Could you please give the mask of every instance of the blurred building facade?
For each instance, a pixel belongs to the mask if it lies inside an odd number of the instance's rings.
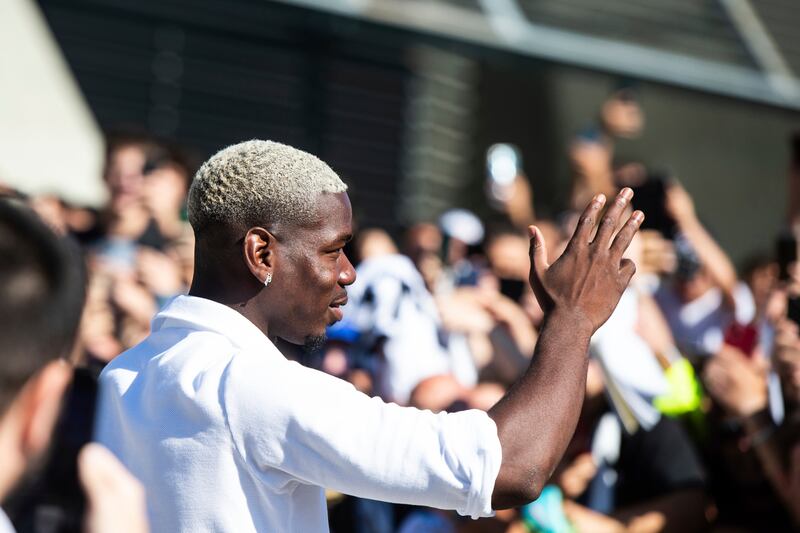
[[[588,0],[453,0],[428,2],[388,0],[302,0],[279,2],[260,0],[162,0],[158,2],[123,0],[38,0],[44,14],[101,128],[138,125],[193,147],[204,157],[224,145],[250,138],[272,138],[306,149],[327,161],[350,183],[355,212],[362,226],[377,225],[396,231],[402,224],[434,217],[450,206],[464,206],[490,216],[483,194],[485,149],[496,141],[520,145],[540,213],[555,214],[566,199],[570,177],[566,153],[571,138],[597,115],[599,106],[621,75],[638,79],[648,126],[643,137],[619,144],[619,153],[671,169],[695,196],[699,211],[737,261],[772,244],[763,240],[782,224],[789,133],[800,124],[800,101],[793,72],[800,71],[800,41],[791,30],[800,19],[790,0],[747,3],[750,13],[730,1],[615,0],[599,4]]]

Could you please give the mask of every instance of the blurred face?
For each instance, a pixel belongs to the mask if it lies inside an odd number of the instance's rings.
[[[611,164],[612,154],[610,149],[605,143],[590,141],[577,141],[570,148],[570,155],[571,161],[577,174],[590,180],[601,179],[611,179]]]
[[[177,217],[184,202],[187,191],[187,178],[181,169],[169,165],[154,170],[147,175],[143,183],[143,196],[149,208],[156,213],[168,213]]]
[[[144,177],[142,172],[146,161],[146,156],[142,149],[134,145],[127,145],[119,148],[110,154],[105,177],[111,199],[111,207],[116,208],[126,207],[141,200]]]
[[[486,252],[494,274],[501,278],[506,278],[524,280],[528,277],[530,260],[528,254],[529,246],[529,242],[526,237],[513,234],[504,234],[493,238]],[[549,245],[551,241],[546,241]]]
[[[616,96],[610,99],[604,104],[601,112],[603,121],[609,133],[615,136],[630,138],[635,137],[641,132],[644,124],[644,116],[638,102],[634,99]]]
[[[750,274],[747,279],[747,283],[751,290],[758,310],[762,312],[765,308],[773,290],[777,286],[778,280],[778,271],[777,264],[773,263],[755,268]]]
[[[682,301],[686,303],[691,302],[701,297],[714,286],[707,272],[701,267],[695,275],[689,279],[685,280],[676,280],[676,286],[678,294]]]
[[[355,281],[355,270],[343,251],[344,244],[350,240],[352,231],[352,215],[350,201],[346,193],[333,194],[325,193],[318,197],[316,223],[307,226],[286,228],[286,235],[276,235],[278,242],[276,250],[273,283],[270,301],[266,303],[271,308],[270,333],[292,343],[318,345],[324,338],[325,328],[342,318],[342,306],[347,301],[346,287]]]

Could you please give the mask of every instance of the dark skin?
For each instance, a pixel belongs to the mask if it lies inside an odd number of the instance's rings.
[[[584,210],[574,234],[562,256],[551,265],[547,264],[546,246],[540,231],[531,226],[531,263],[530,282],[537,299],[546,314],[531,364],[526,372],[488,413],[496,423],[503,453],[503,459],[493,494],[493,507],[497,509],[518,506],[536,499],[557,466],[574,432],[585,392],[590,337],[610,316],[635,271],[635,264],[622,257],[645,216],[636,210],[614,238],[614,234],[633,195],[630,189],[624,188],[601,219],[594,240],[592,234],[605,202],[604,195],[597,195]]]
[[[633,214],[614,240],[612,236],[633,192],[625,188],[603,218],[593,242],[589,241],[606,198],[599,196],[587,207],[565,253],[551,266],[546,263],[547,252],[540,232],[531,226],[531,285],[547,315],[530,368],[489,413],[496,423],[504,458],[493,491],[493,506],[497,509],[521,505],[535,499],[558,463],[574,431],[585,390],[588,345],[591,334],[610,316],[636,267],[621,256],[644,218],[640,211]],[[313,222],[302,226],[271,223],[249,228],[225,228],[197,235],[194,280],[189,294],[220,302],[241,313],[269,337],[300,344],[324,334],[325,327],[339,318],[335,305],[346,301],[346,287],[355,281],[355,270],[341,249],[352,234],[352,213],[347,193],[321,193],[317,199],[317,212]],[[266,288],[262,282],[272,272],[272,281]]]
[[[198,236],[195,255],[195,273],[189,294],[206,298],[222,303],[241,313],[273,341],[279,338],[294,344],[304,344],[324,336],[326,326],[338,320],[336,307],[346,302],[346,287],[355,281],[355,270],[341,249],[352,238],[352,220],[350,202],[346,193],[333,194],[325,193],[318,196],[316,216],[313,221],[304,225],[271,223],[245,229],[225,228],[207,236]],[[271,272],[273,279],[265,288],[264,281]]]

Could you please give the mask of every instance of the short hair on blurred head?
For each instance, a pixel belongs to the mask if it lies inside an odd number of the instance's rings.
[[[141,148],[144,152],[149,154],[153,150],[158,150],[158,144],[155,139],[144,130],[137,128],[118,128],[106,132],[106,160],[115,152],[125,147],[133,146]]]
[[[85,273],[77,247],[65,239],[59,238],[29,210],[0,198],[0,413],[4,411],[29,379],[49,362],[68,354],[73,345],[85,297]]]
[[[303,224],[311,222],[315,212],[315,201],[318,193],[342,193],[348,188],[330,167],[315,156],[287,145],[271,141],[251,140],[228,147],[220,151],[205,162],[197,173],[190,189],[188,205],[189,220],[196,233],[215,225],[233,228],[244,228],[271,223]]]

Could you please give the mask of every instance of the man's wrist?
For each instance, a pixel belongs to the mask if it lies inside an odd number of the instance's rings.
[[[578,309],[562,309],[556,308],[545,315],[545,327],[554,328],[565,328],[571,332],[571,337],[577,340],[584,340],[588,342],[594,332],[594,325],[584,312]]]

